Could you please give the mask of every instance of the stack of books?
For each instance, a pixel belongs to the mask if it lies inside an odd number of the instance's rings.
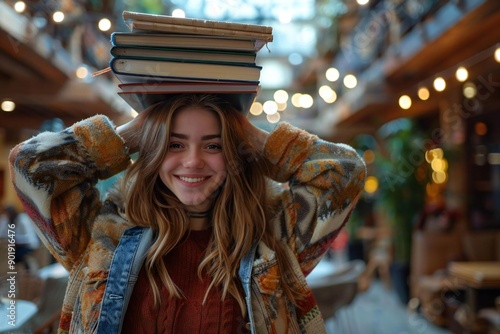
[[[138,112],[172,94],[190,93],[212,93],[220,95],[242,111],[247,112],[258,94],[260,87],[259,83],[261,67],[256,64],[257,52],[273,39],[272,27],[239,23],[176,17],[124,11],[123,18],[131,32],[114,32],[111,36],[111,52],[110,69],[120,82],[118,94]]]

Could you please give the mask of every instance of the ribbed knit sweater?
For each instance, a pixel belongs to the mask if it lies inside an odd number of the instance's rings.
[[[191,231],[189,235],[165,257],[165,265],[173,281],[185,297],[181,298],[169,298],[167,291],[164,287],[160,289],[161,297],[161,303],[156,308],[154,304],[153,293],[143,266],[133,291],[124,322],[122,333],[127,334],[141,333],[145,334],[156,333],[216,334],[247,333],[246,325],[247,321],[243,318],[240,307],[234,297],[230,295],[222,301],[218,289],[212,288],[204,304],[203,301],[210,282],[208,277],[204,276],[202,281],[198,276],[197,272],[199,264],[203,258],[203,254],[208,245],[212,229],[199,231]]]

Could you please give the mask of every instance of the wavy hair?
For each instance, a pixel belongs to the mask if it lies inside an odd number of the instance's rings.
[[[286,272],[291,273],[291,266],[286,260],[284,247],[275,237],[269,222],[272,213],[266,205],[269,201],[267,176],[269,172],[268,163],[264,160],[260,152],[250,145],[246,139],[240,119],[243,116],[230,105],[214,95],[184,94],[151,106],[143,125],[143,130],[139,135],[139,154],[136,161],[129,167],[122,183],[122,190],[125,195],[125,205],[127,218],[136,225],[153,228],[155,240],[147,255],[145,262],[148,279],[153,289],[155,304],[160,300],[159,284],[164,285],[170,295],[180,298],[182,294],[174,284],[164,264],[163,257],[173,249],[189,231],[189,219],[183,206],[174,194],[164,185],[159,176],[159,170],[168,149],[170,127],[174,114],[188,107],[200,107],[216,114],[221,122],[221,137],[224,157],[227,170],[225,181],[217,193],[213,206],[211,222],[213,233],[203,261],[199,264],[198,273],[199,277],[205,271],[211,280],[205,299],[210,289],[215,288],[220,289],[223,299],[229,293],[237,300],[244,314],[246,314],[245,304],[236,280],[241,259],[250,249],[252,244],[261,240],[276,253],[284,293],[294,302],[300,294],[294,291],[292,282],[288,282]]]

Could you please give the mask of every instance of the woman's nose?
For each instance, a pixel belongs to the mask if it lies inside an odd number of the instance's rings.
[[[184,167],[189,168],[203,168],[204,166],[204,162],[202,154],[199,150],[195,149],[192,149],[187,152],[185,157],[184,160]]]

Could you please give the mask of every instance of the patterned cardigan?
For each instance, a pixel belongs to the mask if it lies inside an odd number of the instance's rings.
[[[127,220],[121,207],[110,198],[103,201],[96,187],[98,180],[105,179],[122,171],[131,163],[124,143],[107,117],[98,115],[77,123],[65,130],[57,133],[44,132],[14,147],[9,156],[12,182],[25,209],[37,226],[42,241],[55,257],[69,272],[69,282],[63,304],[59,333],[84,333],[107,332],[102,328],[98,329],[103,306],[103,299],[109,282],[114,253],[125,231],[133,227]],[[280,189],[276,194],[280,209],[273,219],[276,236],[288,245],[288,254],[298,280],[307,296],[295,308],[281,291],[274,253],[261,242],[253,248],[250,266],[246,301],[250,316],[252,333],[325,333],[323,319],[305,278],[320,260],[339,231],[348,220],[364,184],[366,169],[364,162],[350,146],[325,141],[283,122],[272,131],[265,145],[264,155],[273,165],[272,179],[279,182],[289,182],[289,187]],[[134,280],[131,276],[127,294],[131,293]]]

